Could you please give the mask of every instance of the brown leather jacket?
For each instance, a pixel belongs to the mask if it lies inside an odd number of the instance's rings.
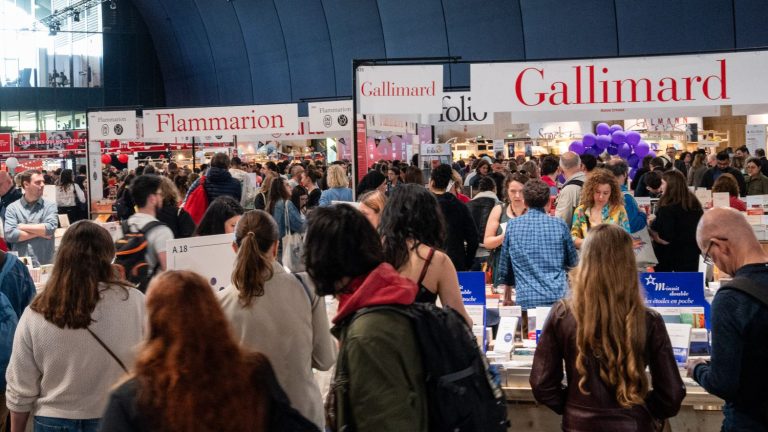
[[[576,344],[576,319],[562,300],[554,306],[542,332],[534,359],[530,380],[535,399],[563,416],[563,431],[576,431],[595,432],[652,431],[659,430],[662,419],[675,416],[679,410],[686,391],[674,358],[670,340],[661,316],[652,310],[647,310],[647,344],[646,365],[650,367],[652,389],[646,396],[645,405],[623,408],[616,402],[615,391],[600,379],[598,362],[587,359],[589,374],[585,387],[591,395],[584,395],[577,387],[581,376],[576,368],[577,349]],[[563,387],[563,360],[568,384]]]

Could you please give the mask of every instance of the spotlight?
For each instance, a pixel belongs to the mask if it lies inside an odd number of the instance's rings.
[[[111,1],[110,2],[110,6],[109,6],[111,10],[116,10],[117,8],[117,3],[113,0]]]
[[[75,11],[73,14],[73,21],[75,22],[79,22],[80,20],[80,13],[79,11]]]

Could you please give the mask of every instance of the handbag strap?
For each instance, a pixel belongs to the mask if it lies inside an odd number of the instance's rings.
[[[116,355],[90,328],[85,328],[93,337],[110,355],[120,366],[127,374],[129,372],[124,364]]]
[[[290,220],[288,208],[289,200],[283,200],[284,204],[284,223],[285,227],[286,235],[290,235],[292,234],[290,226]]]

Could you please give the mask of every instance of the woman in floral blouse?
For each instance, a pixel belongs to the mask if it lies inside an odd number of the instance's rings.
[[[596,169],[589,176],[582,189],[580,204],[574,211],[571,232],[576,248],[580,248],[590,228],[600,224],[615,224],[622,228],[629,233],[630,228],[622,194],[618,182],[611,172],[603,169]]]

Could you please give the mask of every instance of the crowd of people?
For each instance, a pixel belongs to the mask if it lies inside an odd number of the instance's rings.
[[[563,417],[563,430],[656,430],[677,413],[686,393],[661,316],[645,306],[637,270],[697,271],[701,255],[727,273],[768,281],[768,261],[744,216],[732,209],[706,209],[689,188],[692,180],[730,194],[734,208],[742,195],[763,187],[764,159],[746,159],[747,176],[732,165],[740,157],[718,152],[711,168],[701,170],[702,155],[670,153],[645,161],[631,185],[626,161],[572,153],[509,161],[487,156],[432,167],[427,180],[418,167],[398,161],[380,161],[352,188],[349,163],[342,161],[326,165],[310,161],[248,164],[219,152],[197,173],[175,164],[141,165],[134,172],[105,172],[105,179],[114,174],[118,213],[128,231],[146,235],[146,279],[131,284],[115,268],[116,247],[106,230],[85,219],[69,226],[55,254],[52,237],[58,213],[75,215],[87,182],[66,169],[59,173],[56,204],[43,200],[44,173],[29,170],[19,176],[19,186],[7,173],[0,173],[0,212],[9,249],[39,265],[54,263],[53,272],[38,296],[25,267],[15,255],[0,252],[0,358],[7,361],[5,401],[14,431],[23,431],[32,412],[35,430],[97,431],[188,431],[337,430],[429,430],[429,402],[418,340],[408,319],[385,309],[367,310],[378,305],[438,304],[456,311],[470,327],[473,323],[463,303],[457,271],[486,271],[487,282],[504,295],[505,304],[520,304],[524,314],[539,306],[553,307],[535,354],[530,382],[536,399]],[[690,374],[708,391],[726,400],[724,430],[768,430],[764,408],[768,348],[758,342],[768,336],[765,308],[749,296],[724,288],[713,303],[712,362],[690,364]],[[167,270],[165,244],[168,239],[230,233],[236,257],[230,285],[216,294],[198,274]],[[312,372],[334,369],[332,417]],[[651,215],[633,197],[648,193],[660,197]],[[334,296],[339,308],[329,324],[323,296]],[[297,244],[288,241],[293,233],[302,235],[298,260],[289,258]],[[190,205],[201,195],[207,206]]]

